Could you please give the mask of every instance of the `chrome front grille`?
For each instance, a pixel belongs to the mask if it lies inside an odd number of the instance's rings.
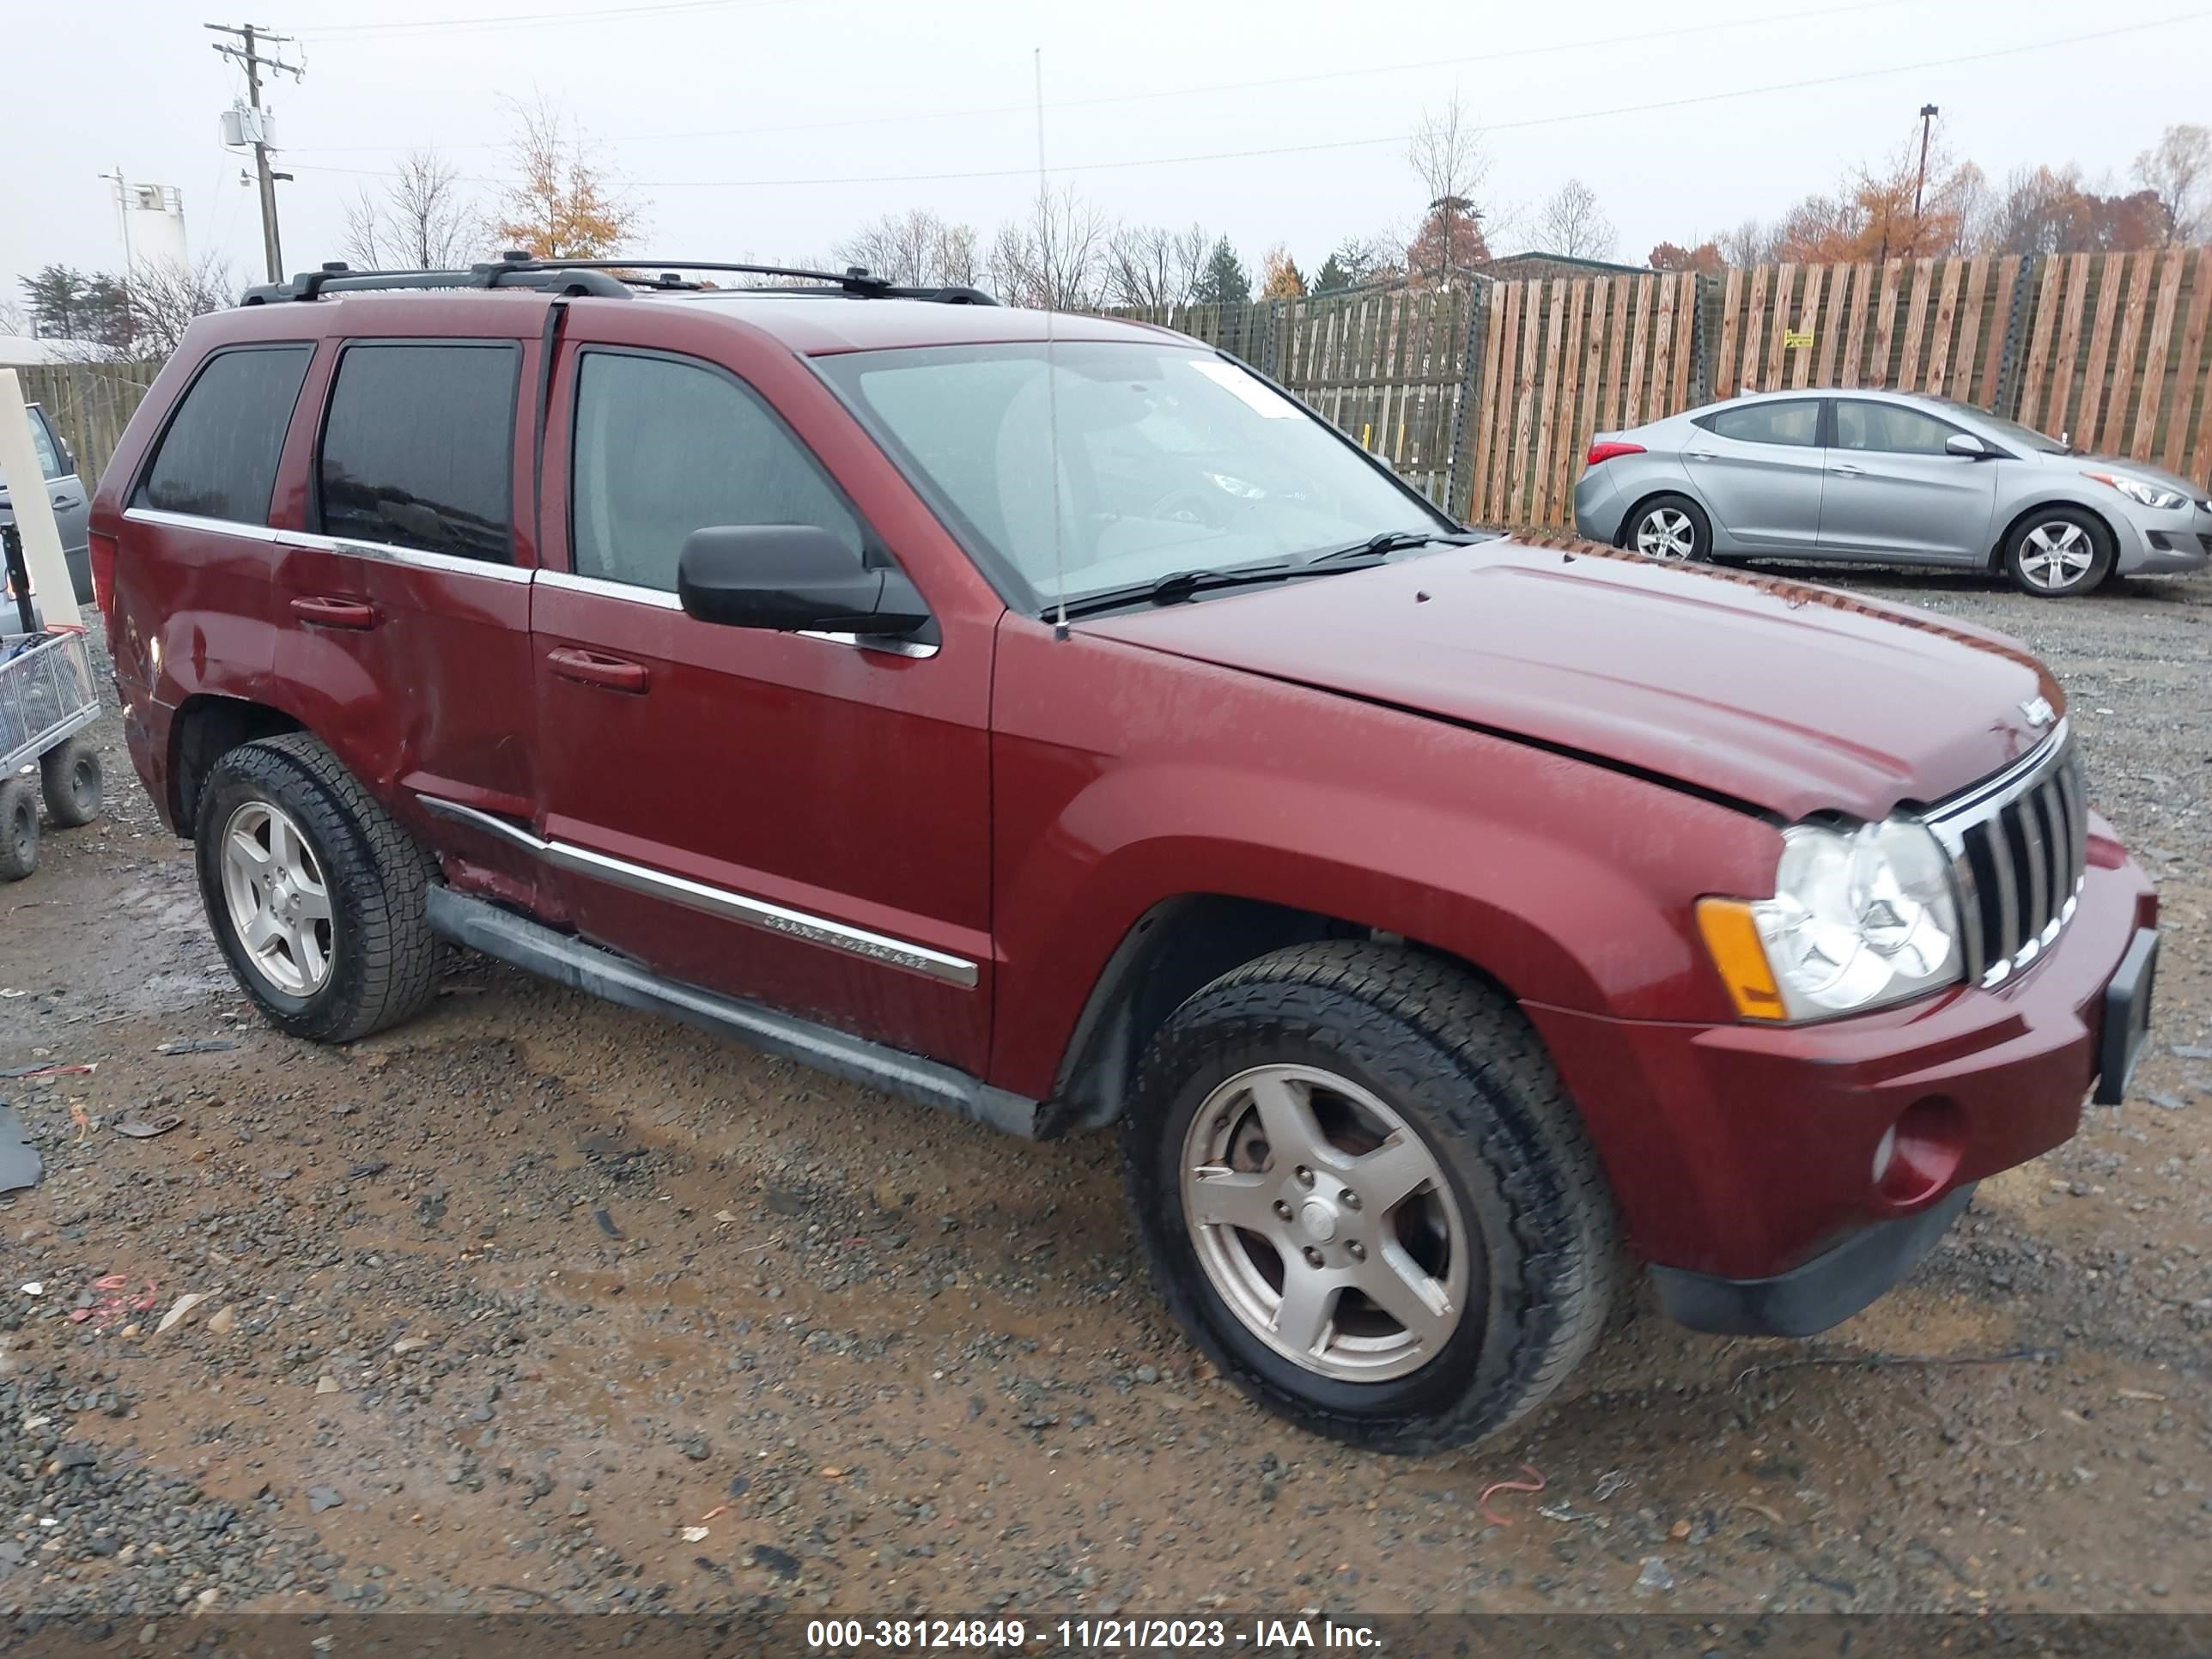
[[[2063,722],[2037,750],[2006,770],[1931,808],[1925,819],[1951,856],[1960,903],[1967,983],[1992,988],[2027,966],[2056,939],[2075,911],[2086,868],[2087,796],[2078,750]]]

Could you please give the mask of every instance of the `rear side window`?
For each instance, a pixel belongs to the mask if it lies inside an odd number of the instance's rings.
[[[1820,405],[1817,398],[1749,404],[1723,410],[1699,422],[1720,436],[1737,441],[1791,447],[1811,447],[1817,443]]]
[[[804,524],[829,529],[857,553],[866,549],[859,520],[799,441],[754,394],[720,371],[672,359],[589,350],[580,360],[572,469],[572,564],[576,574],[674,592],[681,545],[698,528],[727,525]]]
[[[333,385],[316,469],[322,529],[328,535],[482,561],[509,562],[514,426],[520,349],[512,342],[429,343],[355,343],[344,349]]]
[[[265,525],[287,428],[312,355],[311,345],[237,348],[212,356],[191,385],[168,425],[132,502],[136,506],[254,526]]]

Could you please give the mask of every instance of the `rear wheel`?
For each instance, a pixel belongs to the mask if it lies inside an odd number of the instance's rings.
[[[30,777],[19,775],[0,780],[0,880],[21,880],[33,872],[37,866],[40,829],[36,795]]]
[[[234,975],[273,1024],[291,1035],[327,1042],[348,1042],[397,1024],[424,1006],[434,991],[434,942],[427,921],[426,893],[433,874],[428,859],[319,739],[295,732],[234,748],[217,760],[200,795],[195,851],[204,907]]]
[[[72,738],[49,751],[40,759],[42,790],[49,815],[58,827],[72,828],[91,823],[100,812],[103,794],[103,772],[98,751],[82,735]]]
[[[1381,1450],[1437,1450],[1496,1431],[1537,1405],[1572,1370],[1603,1328],[1618,1267],[1617,1220],[1593,1153],[1533,1031],[1507,1000],[1434,957],[1369,944],[1330,943],[1280,951],[1218,979],[1181,1006],[1153,1043],[1124,1127],[1124,1175],[1138,1231],[1168,1303],[1200,1347],[1253,1399],[1310,1431]]]
[[[1672,562],[1705,562],[1711,556],[1712,536],[1709,518],[1697,503],[1680,495],[1661,495],[1640,505],[1626,523],[1621,544],[1649,557]]]
[[[2115,557],[2110,530],[2092,514],[2079,508],[2053,507],[2033,514],[2018,526],[2008,542],[2004,559],[2006,572],[2016,586],[2033,596],[2050,598],[2071,596],[2094,591],[2109,577]]]

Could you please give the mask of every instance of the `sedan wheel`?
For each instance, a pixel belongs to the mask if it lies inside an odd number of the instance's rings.
[[[2023,574],[2031,584],[2047,592],[2058,592],[2077,585],[2087,576],[2095,560],[2095,550],[2084,527],[2061,520],[2034,526],[2027,533],[2019,562]]]
[[[1636,551],[1650,558],[1685,562],[1705,558],[1706,549],[1699,525],[1687,506],[1663,502],[1649,508],[1638,521],[1631,542]]]
[[[1285,1358],[1326,1378],[1377,1382],[1420,1368],[1449,1341],[1466,1308],[1472,1267],[1468,1229],[1438,1163],[1415,1130],[1371,1092],[1343,1077],[1308,1066],[1275,1065],[1256,1067],[1222,1082],[1195,1113],[1185,1139],[1182,1180],[1185,1216],[1196,1255],[1216,1293],[1255,1338]]]

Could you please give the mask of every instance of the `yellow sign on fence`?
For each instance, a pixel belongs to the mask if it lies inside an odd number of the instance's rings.
[[[1790,349],[1809,349],[1814,343],[1814,334],[1811,331],[1785,331],[1784,340],[1784,348]]]

